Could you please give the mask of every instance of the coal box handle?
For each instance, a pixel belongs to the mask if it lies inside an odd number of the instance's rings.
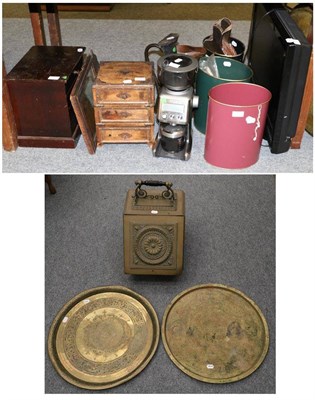
[[[166,199],[170,199],[174,200],[175,199],[174,195],[174,191],[172,189],[173,184],[171,182],[167,182],[152,180],[137,180],[136,182],[135,180],[136,187],[137,186],[135,190],[135,197],[138,198],[143,198],[147,197],[147,192],[143,189],[141,187],[142,185],[147,186],[156,187],[165,186],[166,190],[162,192],[162,197]]]

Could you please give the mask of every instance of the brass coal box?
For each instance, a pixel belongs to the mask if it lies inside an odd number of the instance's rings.
[[[147,181],[139,181],[136,181],[136,188],[128,191],[125,203],[124,214],[124,270],[126,274],[149,275],[178,275],[182,272],[183,264],[185,221],[185,193],[181,190],[172,190],[172,183],[151,180]],[[157,189],[144,190],[142,186],[156,187],[161,186],[165,186],[165,190]]]

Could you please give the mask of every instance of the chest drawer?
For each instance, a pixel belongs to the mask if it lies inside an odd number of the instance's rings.
[[[96,126],[97,141],[98,145],[105,143],[154,143],[154,125],[149,126],[145,127],[123,127],[119,128],[115,127],[110,127],[106,126]]]
[[[115,104],[126,104],[135,103],[141,106],[147,105],[152,106],[154,105],[154,94],[153,87],[141,88],[121,86],[117,87],[110,87],[105,85],[103,86],[95,86],[93,91],[94,101],[94,105]]]
[[[153,107],[137,108],[115,108],[95,107],[95,119],[97,124],[100,123],[115,124],[120,123],[125,124],[132,123],[142,124],[149,123],[154,124],[154,111]]]
[[[153,67],[151,63],[145,62],[101,62],[98,74],[93,86],[93,94],[94,104],[97,106],[107,104],[120,104],[122,105],[132,103],[137,104],[138,107],[147,106],[154,106],[155,90],[153,76]]]

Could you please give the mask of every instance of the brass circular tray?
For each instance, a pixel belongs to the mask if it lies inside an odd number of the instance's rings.
[[[265,318],[256,304],[243,293],[233,288],[216,284],[207,284],[193,287],[179,294],[168,306],[164,314],[162,324],[162,340],[167,353],[176,366],[188,375],[198,380],[210,383],[224,383],[237,381],[246,377],[255,371],[263,361],[267,353],[269,345],[269,335],[268,328]]]
[[[81,388],[97,390],[113,387],[131,379],[143,370],[152,358],[157,348],[159,337],[159,324],[157,316],[152,306],[145,298],[129,289],[119,286],[106,286],[92,289],[82,292],[72,299],[62,308],[53,321],[48,338],[48,352],[53,365],[57,371],[66,381]]]

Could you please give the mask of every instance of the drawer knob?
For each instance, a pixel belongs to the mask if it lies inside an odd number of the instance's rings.
[[[131,96],[131,95],[125,92],[121,92],[117,94],[117,97],[122,99],[125,100]]]

